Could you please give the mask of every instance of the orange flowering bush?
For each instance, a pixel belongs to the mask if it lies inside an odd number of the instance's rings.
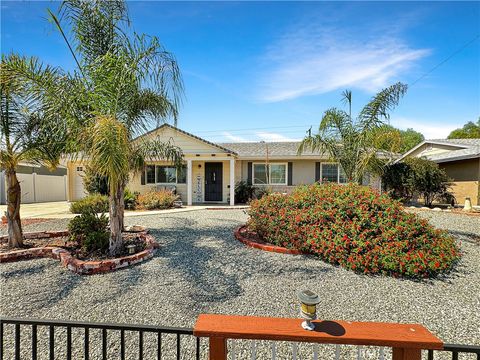
[[[249,212],[248,230],[257,233],[265,242],[292,249],[297,249],[315,254],[326,261],[360,273],[384,274],[414,278],[432,277],[451,268],[460,257],[460,250],[454,239],[445,231],[435,229],[425,220],[416,215],[403,211],[401,204],[384,194],[380,194],[372,189],[354,184],[344,185],[326,183],[298,187],[291,195],[272,194],[252,202]]]

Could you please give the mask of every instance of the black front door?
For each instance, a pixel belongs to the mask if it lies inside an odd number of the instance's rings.
[[[223,164],[219,162],[205,162],[205,201],[222,201],[223,199],[222,189],[223,185],[222,177],[223,171]]]

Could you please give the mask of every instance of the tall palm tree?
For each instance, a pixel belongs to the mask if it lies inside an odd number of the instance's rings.
[[[368,170],[377,171],[382,167],[377,155],[378,150],[375,145],[379,140],[379,130],[389,119],[389,112],[397,106],[401,98],[407,92],[407,84],[397,83],[384,89],[374,96],[368,104],[361,110],[355,120],[352,116],[352,93],[348,90],[342,93],[342,100],[348,107],[348,112],[337,108],[328,109],[324,114],[320,122],[318,133],[312,135],[310,131],[301,143],[298,150],[299,154],[309,150],[328,154],[331,160],[337,161],[344,170],[348,182],[361,183],[363,177]],[[381,133],[381,137],[389,137],[390,133],[386,131]]]
[[[176,124],[183,87],[179,69],[174,56],[164,49],[157,38],[131,32],[127,9],[124,1],[95,1],[71,0],[63,2],[57,15],[50,11],[50,16],[63,38],[77,65],[77,69],[71,76],[74,101],[68,106],[66,118],[76,135],[76,141],[71,142],[70,151],[87,160],[98,173],[108,178],[109,187],[110,243],[109,250],[111,254],[117,254],[122,246],[123,216],[124,212],[123,195],[131,171],[142,170],[147,159],[168,159],[179,165],[184,155],[178,147],[157,140],[134,139],[136,135],[162,122],[172,118]]]
[[[17,177],[17,169],[20,163],[25,162],[43,165],[52,170],[56,168],[66,143],[66,129],[56,113],[49,112],[44,107],[45,103],[41,100],[58,95],[44,90],[51,89],[52,85],[62,82],[58,69],[42,65],[36,58],[25,58],[13,54],[8,56],[2,55],[0,67],[0,91],[1,103],[0,126],[0,166],[5,172],[7,188],[7,209],[8,243],[10,247],[21,247],[23,243],[23,238],[20,215],[21,187]],[[11,70],[16,68],[23,68],[24,77]]]

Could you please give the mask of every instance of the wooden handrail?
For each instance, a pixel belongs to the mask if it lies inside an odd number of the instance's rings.
[[[391,347],[393,351],[393,360],[421,360],[421,350],[442,350],[443,342],[427,330],[424,326],[417,324],[406,324],[371,322],[327,321],[315,320],[315,331],[304,330],[301,326],[302,319],[277,318],[208,314],[202,314],[198,317],[194,330],[194,336],[210,338],[210,360],[225,360],[227,354],[226,339],[248,339],[282,341],[375,346]]]

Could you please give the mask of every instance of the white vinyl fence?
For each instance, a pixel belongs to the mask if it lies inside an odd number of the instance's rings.
[[[21,187],[21,203],[28,203],[51,202],[58,201],[67,201],[67,176],[39,175],[35,173],[30,174],[16,173]],[[0,172],[0,204],[6,204],[6,187],[4,173]]]

